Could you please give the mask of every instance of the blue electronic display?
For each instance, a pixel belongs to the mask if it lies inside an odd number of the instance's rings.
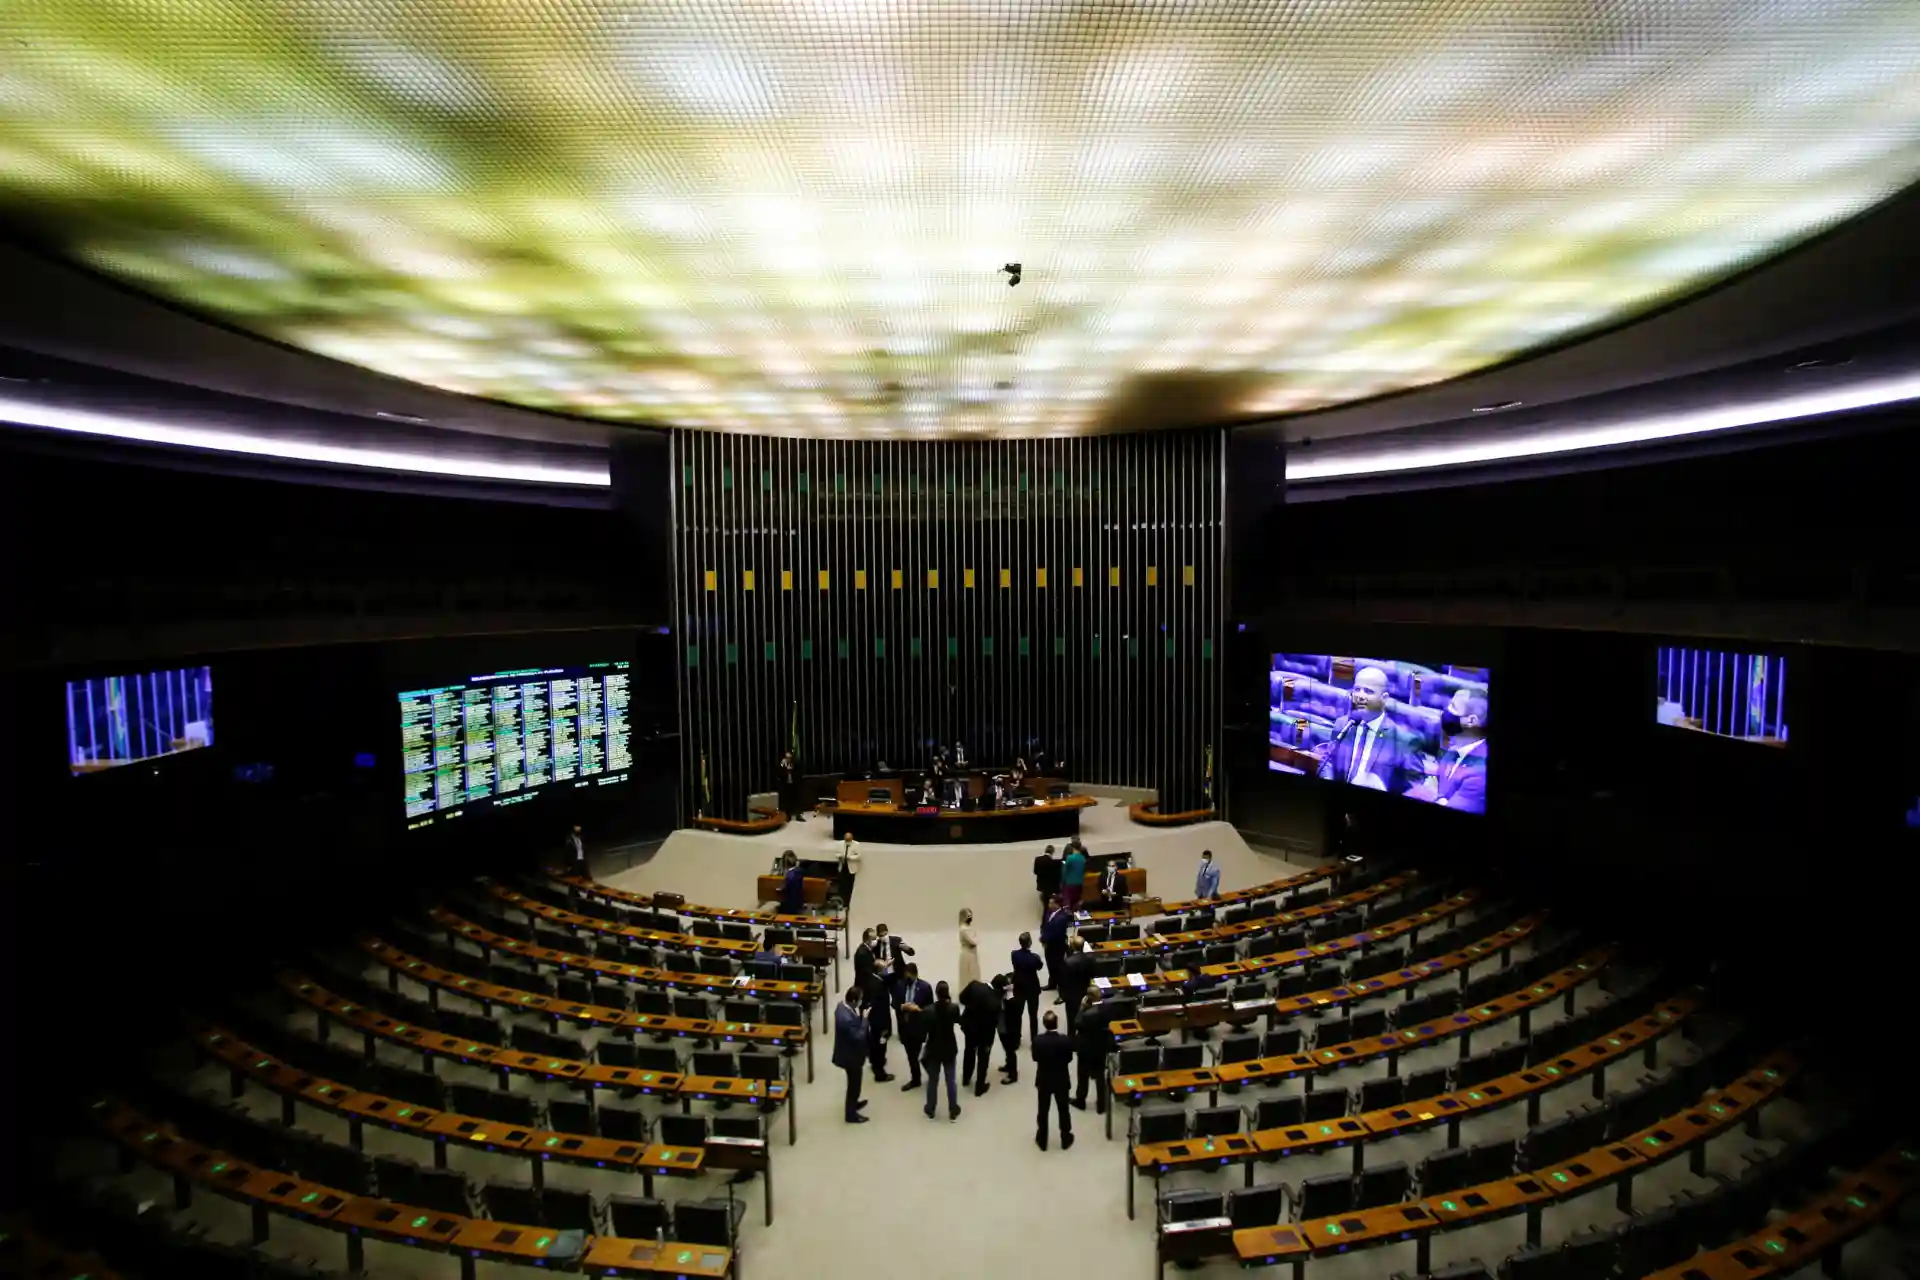
[[[211,668],[203,666],[71,681],[66,685],[71,775],[91,774],[213,745],[213,706]]]

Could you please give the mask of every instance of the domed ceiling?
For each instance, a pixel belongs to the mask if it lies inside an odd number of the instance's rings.
[[[37,0],[0,14],[0,220],[25,242],[186,308],[292,346],[449,391],[611,421],[856,438],[1063,435],[1271,417],[1440,381],[1631,317],[1748,267],[1882,200],[1920,176],[1920,5],[1907,0],[1203,0],[971,3],[962,0]]]

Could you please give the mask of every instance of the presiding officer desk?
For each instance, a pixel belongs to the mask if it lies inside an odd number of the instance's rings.
[[[1020,842],[1078,835],[1081,811],[1099,803],[1093,796],[1073,795],[1051,799],[1036,796],[1030,806],[974,810],[944,809],[926,814],[894,803],[844,802],[833,806],[833,833],[836,839],[851,833],[856,839],[899,844],[954,844]]]

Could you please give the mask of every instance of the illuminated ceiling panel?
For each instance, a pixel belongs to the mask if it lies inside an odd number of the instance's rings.
[[[162,297],[294,346],[443,389],[603,419],[773,433],[924,437],[1070,434],[1294,412],[1438,381],[1643,311],[1742,269],[1877,202],[1920,176],[1920,6],[1908,0],[1196,0],[976,4],[953,0],[40,0],[0,15],[0,216],[35,243]],[[996,268],[1021,263],[1016,289]]]

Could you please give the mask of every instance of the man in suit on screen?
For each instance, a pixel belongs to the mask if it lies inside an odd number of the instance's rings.
[[[1487,753],[1488,701],[1486,693],[1460,689],[1441,712],[1441,726],[1448,742],[1438,759],[1423,758],[1422,763],[1427,777],[1408,793],[1411,797],[1464,812],[1483,813],[1485,808]]]
[[[1388,678],[1379,667],[1367,667],[1356,673],[1350,693],[1351,711],[1335,723],[1332,740],[1313,749],[1321,763],[1317,776],[1401,796],[1418,778],[1414,746],[1406,730],[1386,713]]]

